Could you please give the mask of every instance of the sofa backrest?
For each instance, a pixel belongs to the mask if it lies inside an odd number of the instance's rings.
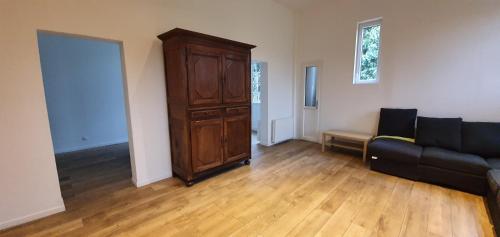
[[[484,122],[462,122],[462,151],[466,153],[476,154],[481,156],[485,158],[500,158],[500,123]]]
[[[378,136],[396,136],[410,138],[415,138],[415,123],[417,115],[417,109],[401,109],[385,108],[381,108],[380,112],[380,116],[378,130]]]
[[[460,152],[462,149],[462,140],[461,142],[462,134],[462,118],[437,118],[423,117],[419,116],[417,121],[416,144],[423,146],[427,146],[438,147],[452,150]]]

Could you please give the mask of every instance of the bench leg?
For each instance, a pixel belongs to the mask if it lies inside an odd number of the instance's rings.
[[[325,139],[325,134],[323,134],[322,137],[322,152],[325,152],[325,143],[326,137]]]
[[[368,143],[366,140],[363,144],[363,162],[366,163],[367,155],[367,147]]]

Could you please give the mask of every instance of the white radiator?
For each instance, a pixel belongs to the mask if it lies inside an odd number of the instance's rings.
[[[280,119],[272,120],[272,133],[271,140],[273,144],[275,143],[279,143],[293,138],[294,125],[293,124],[293,118],[289,117],[291,118],[284,118]]]

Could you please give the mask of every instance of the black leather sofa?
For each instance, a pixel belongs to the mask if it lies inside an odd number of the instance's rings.
[[[495,227],[495,231],[498,235],[500,232],[500,171],[500,167],[489,170],[487,174],[487,178],[489,186],[486,199],[490,215],[491,220],[492,220]]]
[[[497,233],[500,233],[500,123],[470,122],[465,122],[460,118],[434,118],[416,117],[416,110],[392,109],[382,109],[379,124],[378,136],[395,136],[415,139],[414,143],[392,138],[376,138],[368,146],[368,157],[371,157],[370,166],[372,170],[410,179],[436,184],[487,197],[488,208]]]

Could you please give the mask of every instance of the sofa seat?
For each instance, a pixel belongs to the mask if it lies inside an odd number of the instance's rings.
[[[376,139],[368,145],[368,157],[371,158],[370,167],[373,170],[413,180],[418,180],[418,164],[423,148],[412,143],[404,141],[392,139],[383,139]]]
[[[371,156],[375,156],[379,159],[389,160],[401,163],[414,164],[418,164],[423,149],[419,146],[412,143],[399,140],[382,138],[384,139],[377,139],[370,143],[368,147]]]
[[[451,170],[481,176],[485,176],[486,172],[490,169],[488,162],[484,159],[478,156],[470,154],[461,153],[453,151],[440,148],[432,147],[427,147],[423,150],[422,157],[420,160],[420,164],[423,165],[435,167],[443,169]]]

